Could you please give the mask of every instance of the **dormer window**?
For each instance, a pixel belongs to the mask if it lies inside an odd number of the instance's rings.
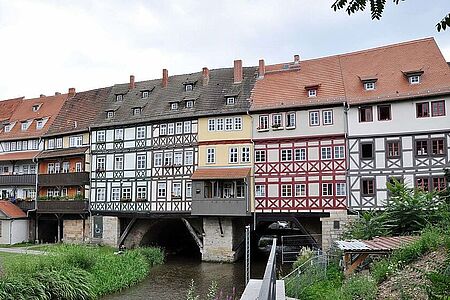
[[[191,91],[193,91],[193,84],[185,84],[185,90],[186,92]]]
[[[141,113],[141,108],[133,108],[133,115],[140,115]]]
[[[194,101],[192,100],[187,100],[185,104],[186,108],[192,108],[194,105]]]
[[[420,82],[420,75],[413,75],[408,77],[410,85],[411,84],[419,84]]]
[[[11,124],[6,124],[4,127],[4,131],[5,133],[10,132],[12,127]]]
[[[414,69],[416,70],[402,71],[403,75],[407,77],[409,84],[413,85],[414,84],[419,84],[421,80],[421,75],[425,72],[421,69]]]
[[[171,110],[177,110],[178,108],[178,103],[177,102],[173,102],[172,104],[171,102]]]
[[[364,85],[364,89],[368,91],[371,90],[375,90],[375,82],[373,81],[369,81],[371,82],[365,82]]]
[[[112,119],[113,118],[115,114],[114,111],[107,111],[106,114],[106,118],[108,119]]]
[[[308,97],[316,97],[317,95],[317,89],[309,89],[308,92]]]
[[[40,119],[36,121],[36,129],[38,130],[42,129],[44,125],[44,120],[42,119]]]
[[[145,99],[149,97],[149,91],[142,91],[142,98]]]
[[[23,122],[21,124],[21,129],[22,131],[26,131],[27,130],[29,126],[29,122],[27,121]]]
[[[116,101],[123,101],[123,94],[116,94]]]
[[[40,109],[41,105],[42,104],[36,104],[32,106],[32,111],[35,112],[36,112]]]
[[[234,105],[235,103],[235,99],[236,101],[235,97],[227,97],[226,100],[226,105]]]

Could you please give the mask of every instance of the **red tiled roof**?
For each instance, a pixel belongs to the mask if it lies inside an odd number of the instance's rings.
[[[251,168],[202,168],[196,170],[191,177],[192,180],[197,180],[218,179],[241,179],[247,177],[250,173]]]
[[[34,138],[39,137],[45,134],[53,122],[67,98],[69,97],[66,93],[61,95],[45,96],[38,98],[22,100],[11,116],[9,120],[10,123],[15,123],[10,132],[0,132],[0,140],[12,140],[26,138]],[[42,118],[49,118],[41,130],[36,129],[36,120]],[[31,122],[27,130],[23,131],[21,129],[21,121],[25,121],[27,120]],[[42,104],[38,111],[33,112],[32,107],[39,104]]]
[[[433,38],[427,38],[350,53],[315,59],[300,61],[299,68],[292,68],[293,63],[271,65],[267,66],[264,78],[257,81],[252,93],[252,105],[251,110],[257,110],[274,108],[325,105],[347,102],[351,105],[374,101],[389,101],[420,96],[436,94],[450,94],[450,69]],[[420,84],[410,85],[404,73],[409,70],[419,70],[423,71]],[[362,80],[369,78],[377,80],[375,90],[369,91],[364,90]],[[304,87],[319,85],[316,97],[309,98]]]
[[[15,98],[15,99],[4,100],[0,101],[0,122],[8,120],[23,99],[23,97],[19,98]]]
[[[19,208],[19,207],[8,201],[0,201],[0,211],[6,215],[8,217],[13,219],[20,218],[25,218],[27,217],[26,213]]]
[[[0,161],[7,161],[26,160],[31,160],[41,152],[39,151],[28,151],[24,152],[9,152],[1,154],[0,155]]]

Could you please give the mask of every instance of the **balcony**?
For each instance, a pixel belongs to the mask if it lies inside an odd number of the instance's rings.
[[[17,201],[15,204],[24,211],[27,212],[27,211],[35,209],[35,201]]]
[[[37,212],[40,213],[68,213],[68,214],[72,213],[76,214],[83,213],[87,213],[89,205],[88,200],[38,200],[37,205]]]
[[[67,173],[45,174],[38,174],[38,182],[39,186],[43,187],[50,186],[81,186],[90,184],[89,172],[78,172],[74,173]]]
[[[36,175],[34,174],[25,174],[23,175],[0,175],[0,186],[35,186],[36,182]]]
[[[192,208],[191,215],[204,216],[212,215],[217,216],[245,216],[249,215],[248,208],[247,198],[194,198],[192,201]]]

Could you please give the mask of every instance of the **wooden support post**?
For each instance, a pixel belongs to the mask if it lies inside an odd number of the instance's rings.
[[[187,219],[183,218],[181,218],[181,219],[185,225],[191,235],[194,239],[194,240],[199,248],[201,254],[202,252],[203,254],[203,244],[201,240],[200,239],[192,226]]]
[[[137,219],[138,218],[133,218],[128,224],[124,231],[120,237],[118,243],[118,247],[120,247],[124,241],[131,230],[133,226]]]
[[[369,254],[367,253],[363,253],[359,254],[355,261],[352,262],[350,266],[346,270],[345,275],[347,275],[347,276],[353,273],[356,268],[367,258]],[[348,255],[350,254],[345,254]]]

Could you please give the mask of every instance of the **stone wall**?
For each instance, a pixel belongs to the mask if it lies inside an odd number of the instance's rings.
[[[324,217],[320,219],[322,223],[322,248],[324,251],[328,251],[332,245],[333,241],[339,239],[345,227],[353,216],[349,216],[346,210],[341,210],[335,211],[330,212],[330,217]]]
[[[89,218],[85,219],[85,220],[81,219],[73,220],[63,220],[63,241],[67,243],[80,243],[89,242],[90,238],[90,222]],[[84,223],[84,233],[83,230],[83,221]]]
[[[237,258],[236,252],[233,249],[233,223],[231,218],[220,218],[220,224],[218,217],[203,217],[203,228],[204,232],[203,241],[203,248],[202,259],[203,261],[226,262],[234,262]]]
[[[119,218],[115,217],[107,216],[103,216],[103,237],[101,243],[115,247],[117,247],[120,236],[120,222]]]

